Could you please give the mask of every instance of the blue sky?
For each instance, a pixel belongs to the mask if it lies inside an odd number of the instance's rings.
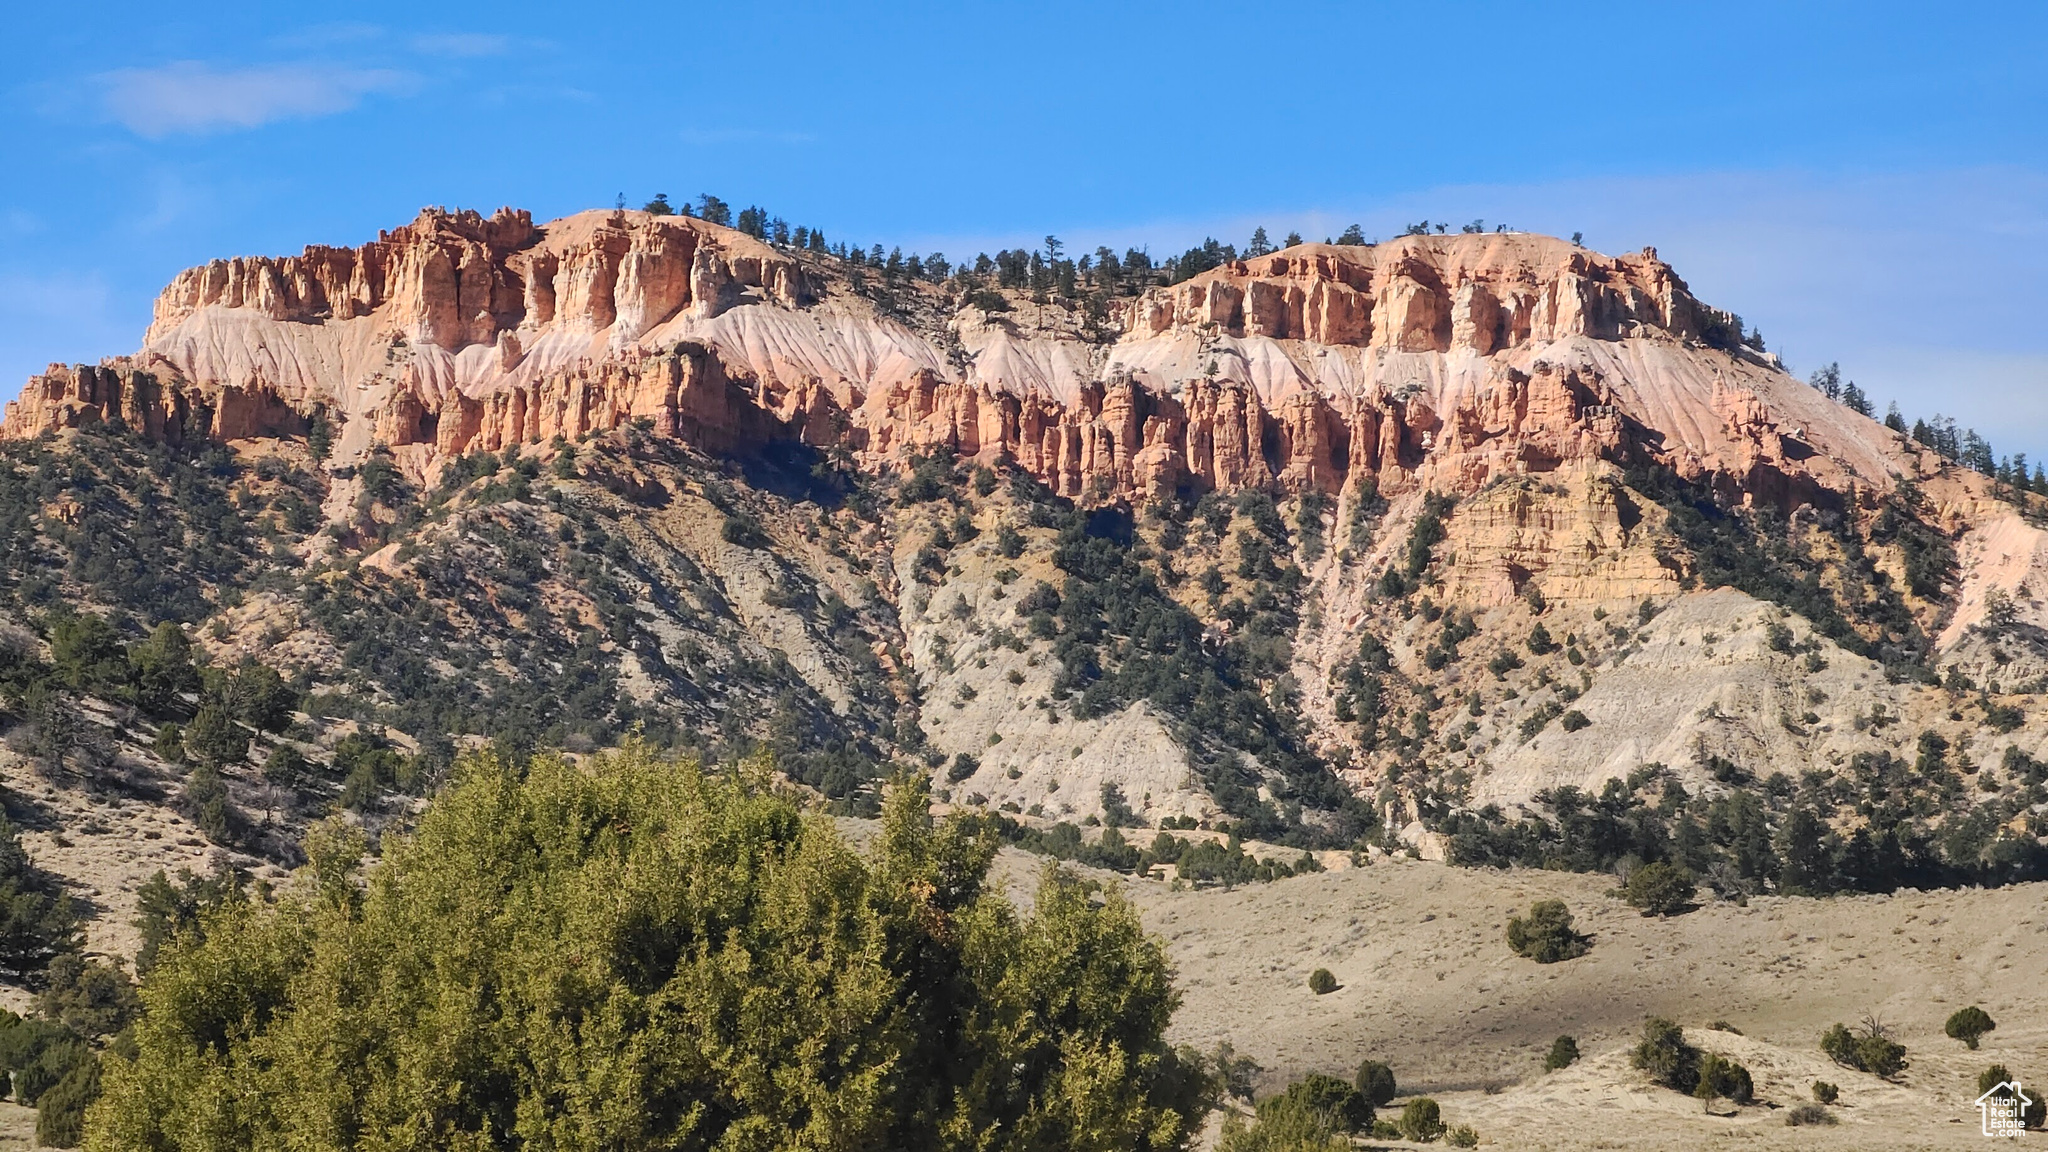
[[[664,191],[679,199],[707,190],[854,241],[963,254],[1060,235],[1072,247],[1146,245],[1159,255],[1213,235],[1240,243],[1254,225],[1321,238],[1355,220],[1382,237],[1411,219],[1485,220],[1585,239],[1608,252],[1655,245],[1705,299],[1743,314],[1802,374],[1827,359],[1911,416],[1944,412],[1985,433],[1998,451],[2048,451],[2048,8],[2018,4],[1107,4],[601,5],[40,5],[13,12],[0,50],[0,148],[11,178],[0,184],[0,397],[49,360],[89,360],[135,348],[157,289],[181,268],[217,256],[360,243],[429,205],[531,208],[539,219]]]

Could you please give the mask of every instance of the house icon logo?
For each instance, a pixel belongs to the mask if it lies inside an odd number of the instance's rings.
[[[1974,1104],[1980,1109],[1982,1133],[1987,1136],[2019,1137],[2023,1132],[2026,1113],[2035,1101],[2023,1092],[2019,1080],[2015,1079],[1997,1084],[1978,1097]]]

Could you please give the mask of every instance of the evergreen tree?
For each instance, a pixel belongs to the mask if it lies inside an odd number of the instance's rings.
[[[708,193],[701,193],[697,201],[697,215],[709,223],[728,227],[731,223],[731,210],[729,205],[719,198]]]
[[[1254,231],[1244,251],[1246,257],[1256,257],[1270,253],[1273,249],[1263,226],[1257,226]]]
[[[1354,223],[1346,228],[1336,240],[1337,245],[1354,246],[1363,246],[1366,242],[1360,225]]]
[[[80,941],[78,912],[68,895],[64,894],[55,878],[34,865],[21,841],[19,827],[0,815],[0,971],[20,981],[44,970],[57,955],[76,950]]]
[[[1696,890],[1692,876],[1682,867],[1662,860],[1643,865],[1632,872],[1624,888],[1626,901],[1645,915],[1667,916],[1681,912],[1690,906]]]
[[[1996,1029],[1996,1024],[1982,1008],[1974,1005],[1957,1010],[1945,1021],[1944,1032],[1948,1037],[1962,1041],[1970,1050],[1978,1049],[1980,1039],[1983,1035]]]
[[[1809,378],[1809,384],[1831,400],[1839,400],[1842,393],[1842,380],[1839,364],[1834,361],[1813,372]]]
[[[1958,457],[1960,463],[1985,475],[1991,475],[1995,473],[1997,466],[1991,447],[1974,429],[1966,429],[1962,435]]]
[[[665,193],[658,193],[643,206],[643,211],[656,216],[665,216],[674,214],[674,209]]]
[[[215,770],[242,760],[247,753],[249,734],[237,724],[227,706],[217,701],[203,703],[192,723],[183,731],[183,748],[198,764]]]
[[[1866,395],[1852,380],[1842,384],[1841,403],[1853,412],[1866,417],[1871,416],[1872,406]]]
[[[156,625],[147,639],[131,647],[128,653],[129,674],[138,706],[153,717],[169,715],[182,705],[181,695],[199,690],[200,675],[193,662],[191,644],[180,625],[167,621]]]
[[[1182,1147],[1211,1103],[1207,1076],[1162,1040],[1175,999],[1164,954],[1127,903],[1049,869],[1027,915],[984,886],[996,841],[986,824],[931,821],[922,784],[898,782],[871,857],[854,852],[827,818],[804,815],[758,762],[713,774],[633,748],[579,765],[546,756],[520,768],[487,758],[467,761],[409,838],[386,836],[382,865],[358,879],[362,840],[326,826],[307,838],[308,866],[277,903],[227,902],[163,948],[144,983],[133,1058],[112,1060],[86,1126],[92,1148],[808,1148],[1165,1150]]]

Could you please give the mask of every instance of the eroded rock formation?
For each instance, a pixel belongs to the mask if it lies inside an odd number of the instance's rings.
[[[340,426],[340,459],[386,444],[423,477],[467,450],[575,436],[636,420],[714,453],[741,452],[778,437],[849,448],[871,460],[942,448],[989,459],[1009,458],[1060,493],[1088,500],[1273,484],[1343,493],[1370,477],[1383,495],[1426,488],[1473,493],[1500,479],[1656,461],[1741,501],[1838,507],[1853,485],[1882,487],[1923,467],[1896,436],[1824,399],[1739,342],[1740,321],[1698,302],[1653,250],[1613,258],[1535,235],[1412,236],[1374,246],[1299,245],[1110,303],[1110,338],[1057,303],[987,315],[929,284],[897,284],[889,307],[864,294],[841,261],[783,249],[696,219],[594,211],[537,226],[525,212],[428,212],[358,249],[314,247],[295,257],[222,260],[182,273],[161,295],[141,352],[96,367],[51,367],[6,408],[5,436],[115,419],[169,440],[301,434],[316,413]]]

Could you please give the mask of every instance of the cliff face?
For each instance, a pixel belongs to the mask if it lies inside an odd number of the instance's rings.
[[[583,435],[637,420],[713,453],[743,452],[777,438],[848,448],[870,460],[941,448],[1016,463],[1062,494],[1087,500],[1269,485],[1344,493],[1370,478],[1384,495],[1427,488],[1469,494],[1499,479],[1653,462],[1719,488],[1730,501],[1839,509],[1849,492],[1927,470],[1891,433],[1827,401],[1736,341],[1740,322],[1699,302],[1653,250],[1612,258],[1538,235],[1411,236],[1376,246],[1301,245],[1108,303],[1106,329],[1071,307],[1013,298],[1013,311],[987,314],[926,284],[898,284],[876,294],[839,261],[787,250],[690,218],[593,211],[542,225],[511,209],[489,216],[433,210],[357,249],[314,247],[295,257],[222,260],[180,274],[160,297],[141,352],[97,367],[53,368],[30,381],[0,431],[17,437],[114,417],[165,440],[298,435],[316,410],[339,422],[341,459],[384,443],[420,476],[473,449]],[[1959,516],[1972,497],[1966,484],[1939,497]]]

